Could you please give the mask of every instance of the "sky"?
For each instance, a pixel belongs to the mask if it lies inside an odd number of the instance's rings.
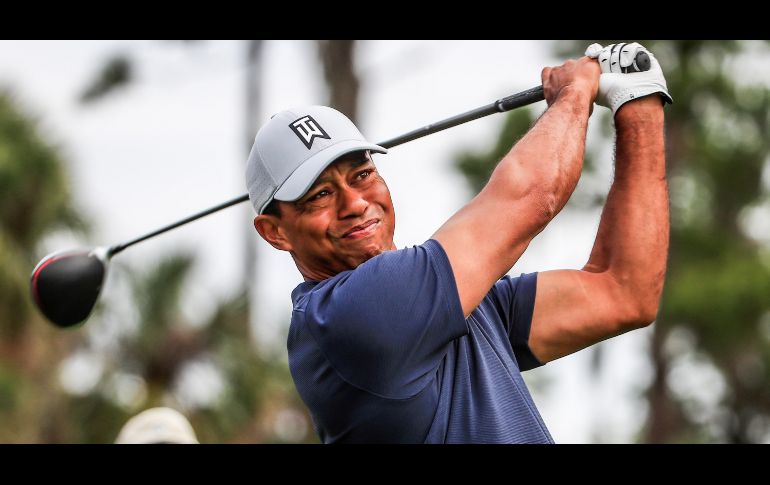
[[[93,231],[87,238],[62,235],[50,239],[41,254],[71,247],[112,245],[135,237],[246,192],[243,171],[248,150],[244,108],[245,41],[204,41],[189,46],[169,41],[4,41],[0,42],[0,88],[12,91],[24,110],[38,118],[42,136],[64,153],[78,206],[92,223]],[[564,62],[552,56],[552,42],[540,41],[362,41],[355,55],[362,80],[359,125],[364,135],[375,143],[540,84],[540,69]],[[114,262],[131,271],[146,271],[166,254],[182,249],[196,253],[196,266],[185,292],[183,313],[193,321],[203,322],[217,301],[232,295],[242,282],[247,237],[254,241],[258,268],[253,277],[254,331],[262,347],[281,348],[291,312],[290,292],[302,279],[289,256],[270,247],[252,230],[253,208],[246,202],[138,245],[117,256]],[[645,407],[636,397],[650,380],[650,369],[644,354],[651,329],[643,329],[599,344],[605,364],[598,373],[592,369],[593,350],[579,352],[523,374],[534,390],[534,398],[555,440],[562,443],[631,442],[644,419]],[[397,214],[395,243],[400,248],[422,243],[471,197],[463,178],[451,168],[451,159],[462,151],[487,149],[493,142],[505,116],[494,115],[394,148],[374,159],[390,188]],[[326,90],[314,47],[309,41],[280,40],[264,42],[259,120],[293,106],[326,103]],[[598,225],[599,210],[586,214],[568,206],[533,242],[510,274],[565,268],[580,268],[587,260]],[[94,105],[81,106],[76,99],[104,61],[119,52],[136,59],[136,79],[130,86]],[[594,116],[589,127],[589,142],[602,148],[597,181],[608,189],[611,175],[609,145]],[[102,300],[118,307],[118,286],[108,278]],[[538,114],[546,108],[543,101],[533,106]]]

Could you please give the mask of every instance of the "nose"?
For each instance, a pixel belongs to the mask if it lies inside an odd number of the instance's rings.
[[[340,219],[354,217],[358,217],[364,214],[369,204],[366,200],[361,192],[353,188],[347,186],[340,189],[340,195],[338,199],[338,214]]]

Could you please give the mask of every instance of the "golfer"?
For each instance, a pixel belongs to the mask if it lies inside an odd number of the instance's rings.
[[[292,293],[293,311],[288,340],[289,364],[297,390],[311,412],[318,435],[324,443],[548,443],[554,442],[520,374],[603,340],[650,324],[655,319],[663,286],[669,232],[667,187],[665,177],[663,101],[671,102],[661,68],[652,54],[650,71],[625,74],[643,46],[635,44],[590,45],[584,57],[541,71],[547,110],[497,166],[484,189],[421,244],[398,250],[394,244],[395,214],[388,187],[378,172],[372,156],[387,150],[367,141],[347,117],[329,107],[313,106],[284,111],[271,118],[258,132],[247,163],[246,178],[250,199],[256,211],[254,226],[261,237],[275,248],[289,252],[305,280]],[[612,110],[616,132],[615,175],[589,259],[581,270],[561,270],[506,276],[535,236],[560,212],[572,193],[581,174],[588,121],[595,102]],[[429,198],[414,203],[433,204]]]

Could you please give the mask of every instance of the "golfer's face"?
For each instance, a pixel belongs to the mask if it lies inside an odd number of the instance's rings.
[[[363,153],[359,152],[343,157],[336,161],[320,174],[315,183],[301,200],[289,205],[291,210],[285,211],[285,229],[295,256],[309,266],[335,274],[353,268],[384,251],[395,249],[393,242],[395,218],[391,197],[387,186],[369,157]]]

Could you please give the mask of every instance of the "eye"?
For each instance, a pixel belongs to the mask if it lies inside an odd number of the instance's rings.
[[[359,172],[356,177],[358,179],[364,179],[368,177],[374,170],[372,169],[366,169],[366,170]]]
[[[326,196],[329,195],[329,191],[325,189],[324,189],[313,195],[307,200],[310,201],[314,201]]]

